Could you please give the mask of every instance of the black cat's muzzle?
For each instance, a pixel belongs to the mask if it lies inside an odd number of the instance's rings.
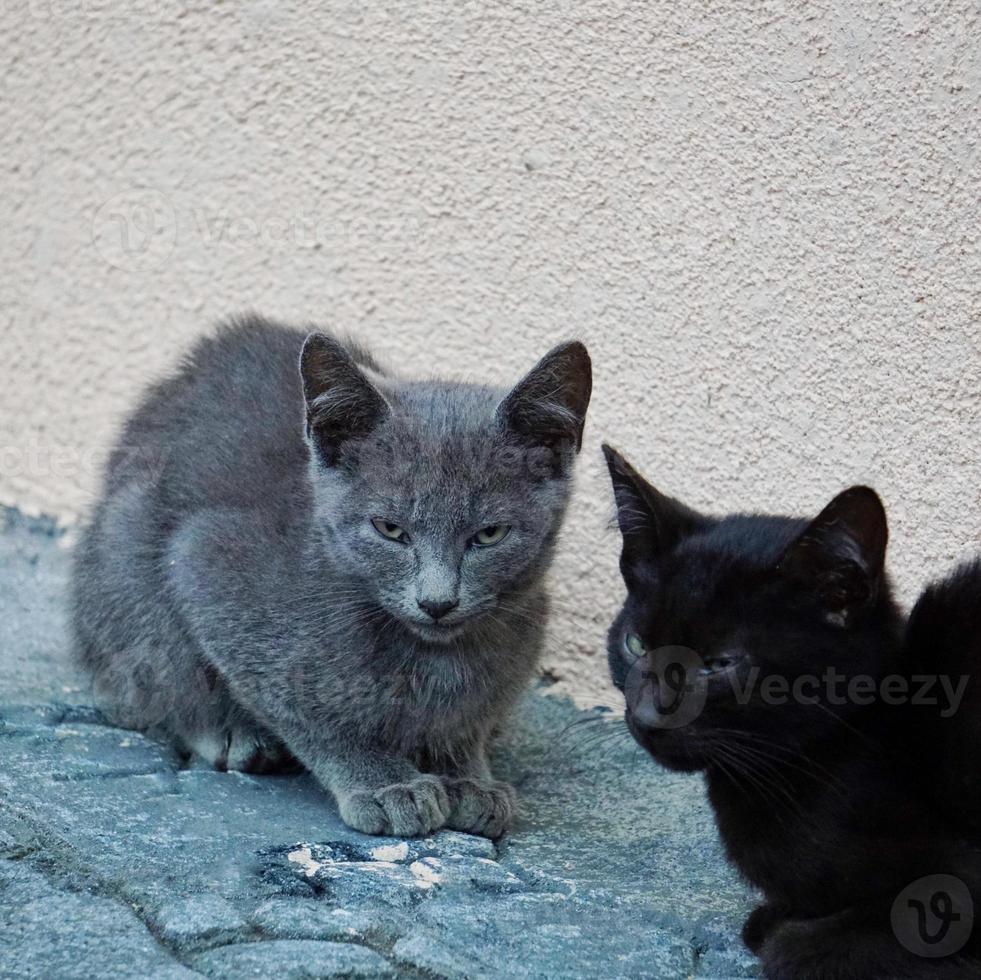
[[[651,755],[653,759],[666,768],[675,771],[693,772],[705,767],[706,761],[697,750],[691,736],[686,734],[683,729],[674,729],[645,724],[628,709],[625,716],[627,727],[635,741]]]

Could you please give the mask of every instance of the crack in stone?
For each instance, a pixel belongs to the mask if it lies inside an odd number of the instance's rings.
[[[67,783],[119,779],[135,777],[155,776],[173,771],[166,768],[154,768],[152,769],[125,771],[121,770],[105,772],[61,773],[54,773],[49,777],[55,782]]]
[[[200,975],[169,946],[160,942],[144,909],[138,904],[131,901],[122,891],[124,887],[104,878],[79,858],[75,847],[59,835],[44,821],[31,817],[21,807],[14,816],[25,824],[37,841],[18,860],[37,859],[30,861],[31,868],[40,875],[55,892],[79,895],[95,895],[113,902],[121,907],[125,914],[131,914],[143,924],[162,952],[178,964]]]

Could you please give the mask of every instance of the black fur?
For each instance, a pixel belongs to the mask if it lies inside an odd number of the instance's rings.
[[[918,674],[977,674],[981,655],[981,563],[968,564],[944,582],[928,589],[913,613],[907,637],[884,570],[886,519],[877,495],[866,487],[844,491],[814,521],[754,515],[707,518],[656,491],[616,453],[605,446],[624,540],[621,564],[629,595],[609,634],[609,660],[614,681],[627,696],[627,723],[638,742],[666,768],[703,772],[727,855],[766,899],[746,923],[743,936],[771,980],[981,977],[978,928],[961,949],[941,958],[926,958],[908,949],[908,918],[893,926],[892,909],[906,887],[928,876],[954,875],[981,901],[981,799],[977,759],[981,723],[981,692],[974,676],[957,711],[945,718],[943,708],[848,696],[848,681],[867,676],[880,693],[883,678],[895,676],[911,684]],[[838,684],[846,703],[826,684],[814,687],[805,680],[830,668],[849,679]],[[791,691],[784,704],[762,692],[765,678],[783,678]],[[705,705],[681,726],[672,728],[670,711],[699,704]],[[739,698],[756,671],[753,694]]]

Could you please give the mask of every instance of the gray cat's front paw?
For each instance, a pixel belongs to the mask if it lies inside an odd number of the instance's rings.
[[[442,782],[434,776],[422,775],[407,782],[388,785],[375,790],[357,791],[341,795],[338,799],[340,816],[347,825],[364,833],[406,837],[426,835],[444,826],[450,813],[450,802]]]
[[[500,837],[511,823],[516,809],[517,801],[515,790],[508,784],[500,781],[469,778],[448,778],[443,780],[450,798],[451,812],[447,824],[451,829],[486,836],[493,839]]]

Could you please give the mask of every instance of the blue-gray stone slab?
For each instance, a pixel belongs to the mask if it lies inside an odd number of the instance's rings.
[[[83,681],[67,662],[64,614],[67,553],[54,526],[7,512],[0,540],[0,975],[21,978],[319,977],[708,978],[738,980],[758,974],[737,936],[751,898],[724,860],[700,778],[659,771],[622,733],[609,713],[581,710],[540,690],[530,692],[497,754],[496,766],[519,790],[522,811],[512,832],[499,842],[445,831],[423,841],[365,837],[343,826],[329,797],[308,777],[259,777],[184,766],[172,749],[141,734],[111,727],[92,706]]]

